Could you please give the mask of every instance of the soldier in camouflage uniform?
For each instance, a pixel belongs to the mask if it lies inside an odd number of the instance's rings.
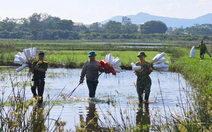
[[[32,78],[33,83],[31,87],[32,95],[33,93],[33,98],[38,99],[39,103],[42,103],[43,101],[43,97],[45,81],[45,74],[47,70],[48,66],[48,62],[47,62],[43,60],[44,58],[44,52],[40,51],[42,52],[39,52],[38,57],[38,61],[34,61],[32,65],[31,67],[30,65],[31,70],[33,74],[33,80]],[[36,92],[37,91],[39,92]]]
[[[199,43],[202,43],[198,46],[194,48],[199,48],[200,50],[200,57],[203,61],[205,53],[208,53],[210,57],[211,57],[211,56],[208,51],[206,46],[203,42],[203,40]]]
[[[149,63],[145,61],[146,54],[145,53],[141,51],[138,55],[137,58],[138,56],[140,60],[141,61],[136,63],[137,66],[141,66],[141,69],[137,71],[135,71],[135,73],[137,76],[137,91],[138,95],[139,103],[142,103],[143,101],[143,93],[145,90],[145,102],[147,103],[149,99],[151,85],[152,83],[151,84],[151,79],[149,75],[152,71],[151,68],[152,70],[152,64]]]

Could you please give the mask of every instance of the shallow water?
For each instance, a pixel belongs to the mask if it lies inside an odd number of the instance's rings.
[[[106,112],[110,111],[111,115],[115,116],[117,121],[121,124],[123,124],[120,113],[121,108],[125,115],[130,115],[131,124],[137,125],[136,124],[142,116],[148,117],[147,121],[151,122],[151,120],[156,110],[160,108],[162,113],[165,114],[164,107],[168,114],[169,109],[174,112],[178,113],[179,111],[176,105],[180,103],[178,99],[182,99],[182,104],[186,104],[185,94],[190,94],[191,88],[187,81],[179,74],[170,72],[164,72],[160,73],[155,71],[150,74],[152,81],[150,100],[157,103],[151,103],[145,107],[141,110],[137,110],[138,106],[137,101],[137,95],[135,85],[136,81],[136,77],[133,71],[128,70],[117,74],[116,76],[102,74],[99,79],[99,82],[96,93],[96,101],[94,102],[89,101],[88,96],[88,91],[87,86],[85,82],[77,88],[70,98],[69,98],[61,105],[57,105],[52,108],[50,115],[51,118],[57,118],[61,113],[61,119],[62,120],[67,122],[66,129],[75,130],[75,125],[80,125],[80,120],[84,119],[84,122],[88,121],[97,111],[99,118],[104,122],[100,124],[100,120],[97,120],[98,124],[93,130],[97,130],[101,127],[108,126],[115,126],[117,123],[108,124],[104,119],[105,115],[109,118],[112,117]],[[44,96],[44,101],[48,94],[50,98],[54,99],[62,93],[65,95],[68,94],[78,85],[81,69],[69,69],[60,68],[56,69],[48,69],[47,73],[45,89]],[[6,88],[5,97],[9,96],[11,90],[11,85],[9,77],[7,71],[5,74],[0,76],[5,78],[1,82],[0,86],[2,90]],[[12,72],[12,79],[18,82],[26,80],[26,72],[23,71],[19,73]],[[26,86],[26,98],[31,100],[32,96],[30,89],[30,86]],[[61,111],[64,106],[62,114]],[[69,103],[65,102],[69,100]],[[17,78],[15,77],[17,74]],[[140,122],[144,122],[140,120]],[[86,126],[89,127],[93,126]]]

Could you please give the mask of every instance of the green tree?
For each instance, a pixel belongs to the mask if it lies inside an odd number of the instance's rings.
[[[35,13],[27,19],[29,19],[29,28],[35,30],[40,30],[42,26],[41,27],[42,15],[41,13],[39,14]]]
[[[131,33],[136,33],[138,30],[138,26],[134,24],[132,24],[131,19],[126,17],[122,17],[122,33],[133,34]]]
[[[64,20],[66,19],[58,21],[55,23],[55,28],[61,30],[67,30],[71,31],[73,28],[73,24],[72,20]]]
[[[131,24],[132,24],[131,19],[126,17],[125,15],[123,18],[122,16],[122,25]]]
[[[167,27],[166,24],[160,21],[149,21],[140,26],[140,29],[141,33],[145,34],[160,33],[165,33],[167,31]]]
[[[186,32],[193,35],[212,35],[212,24],[205,24],[199,25],[201,24],[195,24],[194,26],[188,27],[185,29]]]
[[[12,18],[12,19],[7,18],[3,20],[2,26],[2,30],[7,31],[11,31],[15,29],[17,25],[16,22],[17,20]]]
[[[43,28],[46,29],[55,29],[54,25],[59,21],[62,20],[58,17],[53,17],[50,15],[46,14],[46,18],[44,20],[43,19],[41,23]]]
[[[81,26],[74,26],[73,28],[74,32],[83,32],[84,30],[84,32],[89,29],[84,25],[79,25]]]
[[[105,28],[104,28],[107,33],[121,33],[121,28],[122,26],[120,22],[112,21],[111,20],[105,24]]]
[[[174,29],[170,32],[168,33],[171,35],[182,35],[186,34],[185,30],[182,25],[180,28],[176,28]]]
[[[128,24],[122,25],[122,33],[129,33],[127,34],[137,33],[138,31],[138,26],[134,24],[126,23]]]
[[[89,28],[90,32],[96,32],[100,33],[102,30],[100,27],[100,23],[96,22],[96,23],[91,24]]]

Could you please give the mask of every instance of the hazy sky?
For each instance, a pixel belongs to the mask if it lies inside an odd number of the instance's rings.
[[[12,18],[27,18],[34,13],[46,13],[52,16],[56,16],[62,19],[67,19],[71,20],[75,22],[82,22],[85,24],[90,24],[94,22],[100,22],[115,16],[119,15],[123,16],[130,15],[135,15],[140,12],[148,13],[152,15],[171,17],[180,18],[195,18],[212,12],[212,0],[0,0],[0,20],[7,18],[5,17]]]

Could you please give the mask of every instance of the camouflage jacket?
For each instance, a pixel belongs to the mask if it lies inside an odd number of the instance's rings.
[[[150,78],[149,75],[152,71],[152,67],[151,64],[145,61],[145,62],[142,66],[141,62],[137,62],[136,64],[137,66],[141,66],[141,68],[142,69],[138,70],[137,75],[138,79],[143,79]]]
[[[45,69],[45,71],[47,71],[48,66],[48,62],[44,61],[40,62],[41,61],[34,61],[33,63],[33,67],[38,66],[36,67]],[[33,79],[44,79],[45,77],[45,73],[47,72],[42,72],[37,70],[35,70],[34,69],[33,74],[34,72]]]

